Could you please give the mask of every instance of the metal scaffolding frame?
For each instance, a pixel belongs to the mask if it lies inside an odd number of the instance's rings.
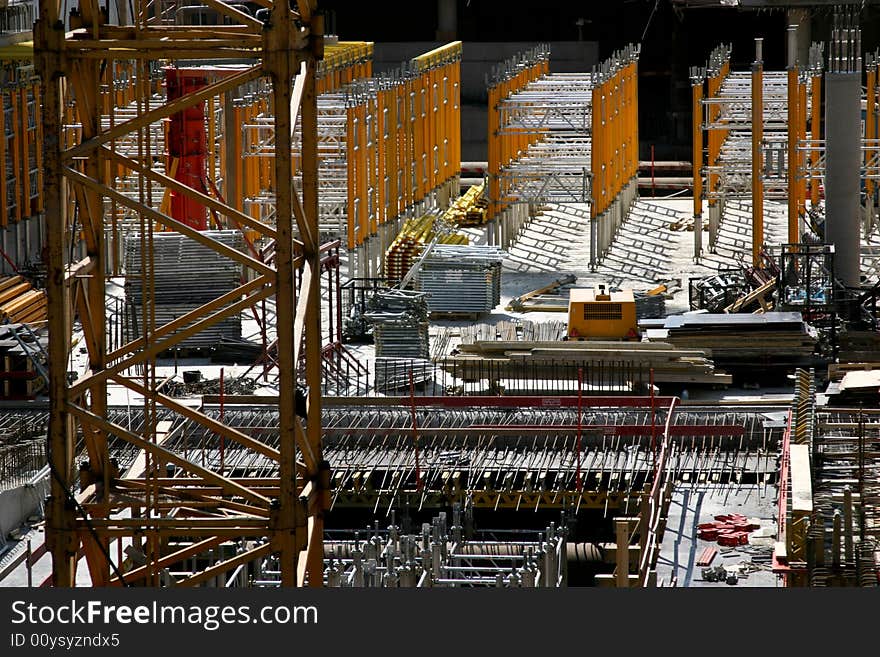
[[[728,201],[747,199],[752,201],[753,227],[753,264],[757,266],[763,241],[764,199],[789,201],[789,239],[800,241],[806,209],[806,187],[801,173],[805,164],[803,148],[799,147],[807,132],[807,118],[815,115],[820,83],[816,83],[821,66],[821,50],[814,45],[808,70],[802,75],[795,64],[786,71],[763,71],[761,39],[756,39],[756,58],[749,72],[730,71],[730,46],[722,45],[711,51],[706,68],[692,68],[690,72],[694,102],[694,163],[695,195],[694,208],[695,226],[702,226],[702,198],[709,202],[709,250],[715,250],[720,226]],[[694,230],[694,257],[699,258],[703,249],[700,231]],[[702,146],[704,132],[707,151],[704,161]],[[789,47],[794,43],[794,32],[789,30]],[[797,166],[789,167],[791,158],[797,158]]]
[[[460,166],[460,74],[461,42],[455,41],[414,58],[397,69],[372,77],[372,44],[338,42],[338,47],[356,51],[360,65],[327,81],[318,97],[319,227],[325,237],[342,240],[349,255],[349,270],[355,277],[370,278],[379,275],[382,256],[396,234],[404,216],[414,216],[435,205],[445,209],[456,193]],[[244,127],[245,158],[272,160],[275,150],[270,114],[262,114]],[[272,215],[272,194],[263,194],[252,200],[261,207],[260,213]],[[301,151],[301,126],[297,120],[293,141],[295,160]]]
[[[779,519],[780,533],[774,557],[774,570],[784,575],[787,586],[850,586],[877,587],[880,581],[880,459],[876,446],[880,433],[880,412],[876,409],[817,407],[815,376],[813,371],[798,370],[796,374],[795,397],[783,445],[780,473]]]
[[[549,48],[540,46],[498,66],[489,82],[489,190],[490,242],[507,247],[527,220],[530,210],[546,203],[583,204],[591,207],[591,267],[595,268],[608,249],[636,194],[638,160],[637,115],[638,111],[637,74],[638,47],[630,46],[620,51],[589,73],[549,73]]]
[[[197,586],[254,559],[278,553],[282,586],[321,585],[323,510],[328,507],[329,466],[321,454],[320,258],[317,225],[317,155],[316,64],[323,54],[322,21],[312,0],[270,3],[270,20],[265,24],[229,5],[207,0],[231,25],[191,26],[170,25],[150,16],[146,2],[136,0],[131,25],[107,25],[95,0],[83,0],[71,18],[71,31],[65,34],[58,0],[43,0],[34,33],[44,106],[44,192],[47,239],[50,392],[49,455],[52,484],[47,510],[47,544],[53,558],[52,584],[62,587],[74,586],[79,551],[84,554],[94,586],[128,583],[133,579],[157,586],[164,566],[245,535],[256,539],[226,557],[182,578],[177,585]],[[295,113],[303,123],[301,197],[290,184],[277,185],[275,225],[268,225],[151,169],[155,154],[148,127],[192,105],[265,76],[271,77],[277,151],[274,163],[275,181],[294,180],[290,141]],[[276,449],[161,394],[155,374],[156,355],[214,322],[275,296],[278,316],[279,366],[279,445]],[[138,216],[146,254],[155,224],[175,230],[243,264],[252,274],[239,288],[162,327],[154,325],[149,303],[144,303],[145,336],[109,352],[105,332],[105,203],[110,199]],[[275,461],[279,471],[270,494],[250,479],[235,480],[163,445],[169,437],[162,413],[174,413],[211,429],[226,441]],[[153,182],[169,186],[274,241],[276,257],[271,265],[220,244],[148,205],[148,193]],[[253,65],[171,102],[156,104],[149,81],[150,62],[170,58],[180,60],[246,60]],[[101,85],[114,61],[135,61],[136,116],[108,128],[102,121]],[[114,420],[107,410],[107,386],[112,382],[143,396],[143,425],[136,430]],[[81,322],[90,367],[85,376],[70,384],[67,374],[74,317]],[[137,540],[147,562],[135,573],[123,574],[110,546],[124,538]],[[111,161],[138,174],[139,194],[136,200],[115,189],[106,167]],[[202,483],[202,493],[162,487],[161,479],[169,465],[186,474],[190,484]],[[138,452],[132,467],[124,474],[110,457],[112,440],[122,440]],[[203,537],[185,553],[163,554],[165,538],[174,534]],[[308,421],[297,405],[295,363],[304,358]],[[138,158],[125,157],[109,148],[116,139],[137,133]],[[64,113],[73,97],[80,127],[76,135],[64,134]],[[73,262],[68,255],[81,233],[86,257]],[[152,280],[152,259],[144,257],[144,281]],[[301,271],[302,282],[296,300],[293,289],[295,272]],[[81,438],[89,458],[79,461],[76,445]]]

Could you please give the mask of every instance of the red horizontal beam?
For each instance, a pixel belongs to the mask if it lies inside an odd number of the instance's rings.
[[[414,398],[415,406],[435,406],[451,408],[472,407],[510,407],[572,408],[578,406],[578,396],[418,396]],[[583,396],[580,403],[583,408],[607,407],[646,408],[652,407],[652,398],[645,396]],[[661,412],[671,405],[675,397],[658,397],[653,397],[653,406]],[[398,398],[401,404],[411,404],[410,398]]]
[[[745,428],[740,425],[672,425],[670,429],[670,437],[694,437],[741,436],[745,434]],[[607,425],[583,424],[581,430],[589,432],[600,431],[610,435],[623,436],[652,436],[652,429],[650,425]],[[469,425],[467,429],[491,429],[518,430],[551,429],[559,431],[577,431],[577,425],[506,425]],[[656,436],[662,435],[663,428],[659,424],[656,428]]]

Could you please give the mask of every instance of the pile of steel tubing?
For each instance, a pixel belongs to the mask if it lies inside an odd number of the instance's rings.
[[[508,540],[497,540],[498,530],[474,531],[467,526],[473,522],[464,517],[460,505],[455,504],[451,526],[444,511],[422,525],[418,534],[405,534],[396,523],[393,512],[391,523],[385,530],[380,530],[377,523],[363,532],[355,530],[334,530],[330,539],[324,541],[325,564],[323,584],[331,588],[370,587],[393,588],[503,587],[512,588],[555,588],[567,585],[567,557],[566,528],[551,524],[542,531],[530,530],[502,533]],[[271,557],[263,562],[260,575],[252,585],[260,587],[276,587],[280,585],[276,560]]]
[[[401,281],[419,259],[427,245],[440,244],[461,244],[466,245],[470,242],[467,236],[454,232],[454,224],[448,222],[444,217],[435,212],[418,217],[414,217],[406,220],[397,236],[385,252],[384,259],[384,278],[389,281]]]
[[[362,316],[373,325],[373,334],[377,357],[391,357],[424,359],[428,358],[428,310],[425,294],[417,291],[390,289],[378,290],[368,302],[368,310]]]
[[[501,280],[501,265],[506,253],[494,246],[461,246],[437,244],[424,259],[417,275],[417,288],[428,294],[427,301],[430,313],[469,314],[482,314],[491,312],[500,302]]]

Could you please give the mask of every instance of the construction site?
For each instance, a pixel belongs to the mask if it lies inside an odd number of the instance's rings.
[[[453,0],[413,3],[413,32],[392,38],[352,1],[175,0],[0,1],[0,94],[5,130],[0,150],[0,587],[437,588],[875,587],[880,579],[880,188],[880,3],[677,0],[634,2],[632,29],[614,23],[625,2],[563,11],[553,20],[481,26],[486,9]]]

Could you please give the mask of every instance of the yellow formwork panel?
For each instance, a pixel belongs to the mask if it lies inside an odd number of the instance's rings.
[[[6,169],[7,157],[7,140],[4,129],[2,136],[0,134],[0,226],[5,228],[8,224],[10,220],[7,203],[7,177],[8,173]],[[6,97],[5,93],[0,92],[0,115],[5,117]]]

